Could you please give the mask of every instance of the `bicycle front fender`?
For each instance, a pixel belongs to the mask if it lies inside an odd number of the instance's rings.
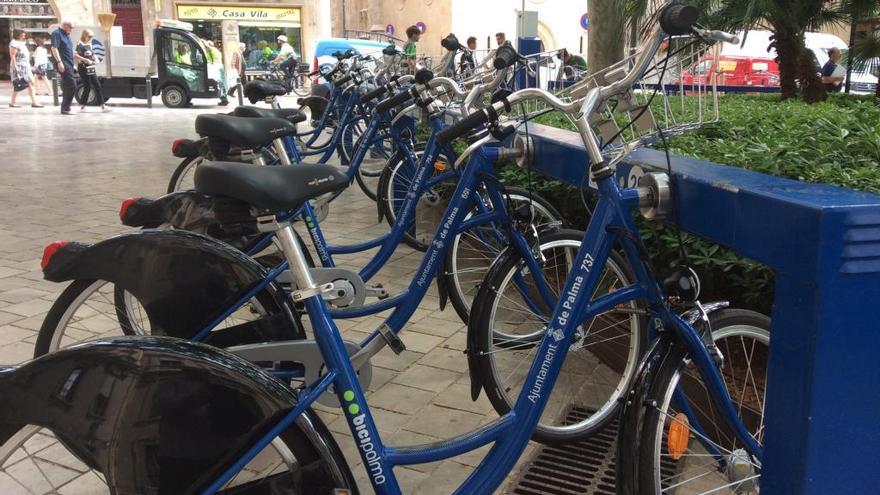
[[[43,356],[16,369],[0,372],[0,394],[7,402],[0,410],[0,446],[17,433],[22,435],[40,428],[52,430],[65,446],[89,467],[103,473],[113,493],[200,493],[254,444],[298,401],[291,389],[247,361],[210,346],[163,337],[124,337],[90,342]],[[303,435],[283,435],[284,442],[308,442],[315,451],[337,446],[315,415],[308,409],[294,425]],[[301,490],[311,488],[310,469],[302,469]],[[329,452],[330,463],[344,463]]]
[[[238,302],[247,291],[266,278],[266,271],[257,262],[230,246],[206,236],[179,230],[141,230],[120,235],[92,245],[76,243],[53,243],[46,248],[43,258],[44,279],[55,282],[78,280],[104,280],[132,294],[144,308],[149,318],[153,334],[190,339],[227,308]],[[254,328],[253,341],[262,341],[305,337],[302,327],[296,322],[293,304],[273,282],[265,288],[283,312],[289,324],[278,322]]]

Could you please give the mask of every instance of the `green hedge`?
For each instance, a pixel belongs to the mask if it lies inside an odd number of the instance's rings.
[[[880,194],[880,107],[875,99],[833,94],[826,102],[810,105],[797,101],[779,101],[778,95],[728,95],[720,97],[721,121],[704,127],[698,131],[669,139],[670,152],[678,154],[808,182],[826,183]],[[704,299],[729,299],[736,305],[768,312],[772,303],[773,274],[767,267],[735,255],[730,250],[686,234],[684,239],[690,259],[700,273],[704,288]],[[587,215],[580,193],[574,187],[533,175],[532,182],[536,190],[553,201],[572,225],[583,228]],[[677,238],[671,228],[642,220],[642,232],[659,275],[667,271],[664,267],[676,264],[678,256]],[[506,182],[524,184],[528,182],[527,172],[506,166],[500,173]],[[571,129],[569,122],[559,115],[550,114],[539,119],[539,123]]]

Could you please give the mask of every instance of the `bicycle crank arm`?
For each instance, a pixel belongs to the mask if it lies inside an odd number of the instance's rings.
[[[324,362],[316,341],[308,339],[303,340],[250,344],[232,347],[227,350],[242,358],[259,365],[270,372],[290,369],[292,364],[302,366],[303,370],[303,384],[313,384],[319,379],[324,369]],[[372,366],[368,358],[362,359],[355,363],[360,384],[365,389],[370,384],[372,376]],[[332,407],[338,406],[338,402],[333,393],[328,391],[321,396],[318,400],[321,404]],[[355,356],[361,349],[358,344],[350,341],[344,341],[346,348],[350,356]]]

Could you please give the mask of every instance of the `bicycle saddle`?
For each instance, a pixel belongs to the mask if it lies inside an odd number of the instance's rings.
[[[200,165],[196,170],[194,178],[196,191],[202,194],[228,197],[242,201],[261,210],[279,211],[296,209],[306,201],[325,194],[343,190],[349,185],[349,179],[345,174],[328,165],[320,164],[303,164],[291,166],[269,166],[261,167],[248,164],[228,162],[214,162]]]
[[[276,96],[284,96],[288,91],[284,86],[278,83],[258,79],[247,83],[244,88],[244,95],[253,103],[264,100],[269,97]]]
[[[233,112],[233,116],[253,118],[282,118],[288,120],[294,124],[305,121],[308,117],[303,112],[297,109],[290,108],[280,109],[269,109],[252,106],[238,106]]]
[[[235,145],[246,148],[253,148],[267,143],[276,138],[297,133],[295,124],[288,120],[279,118],[250,118],[216,114],[203,114],[196,117],[195,130],[200,136],[221,139]]]

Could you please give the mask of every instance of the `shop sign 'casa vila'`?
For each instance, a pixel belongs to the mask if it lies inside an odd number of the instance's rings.
[[[269,21],[300,22],[300,9],[289,7],[235,6],[219,5],[209,5],[177,4],[177,17],[181,20],[229,20],[252,21]]]

